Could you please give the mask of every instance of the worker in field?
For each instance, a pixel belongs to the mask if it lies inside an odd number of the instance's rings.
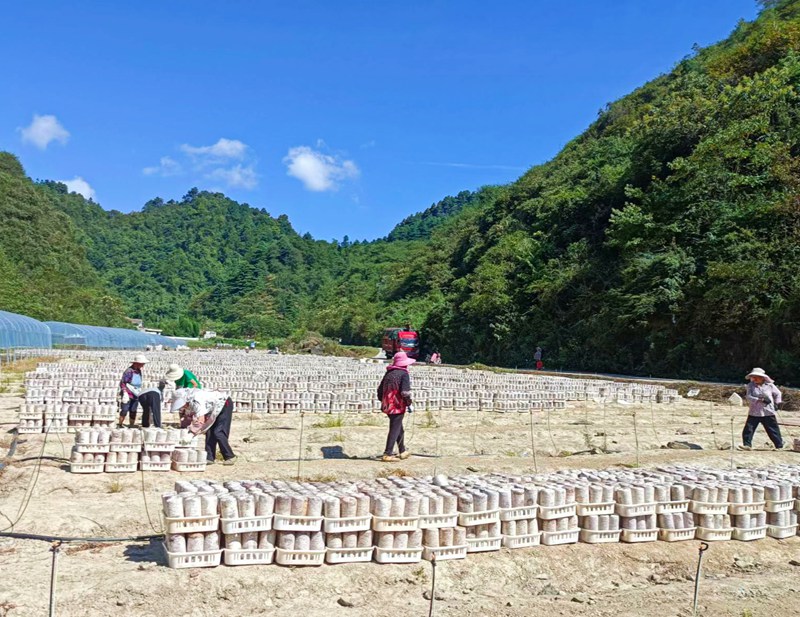
[[[180,413],[181,420],[181,428],[188,428],[193,435],[206,434],[206,456],[208,464],[215,464],[217,445],[223,458],[223,465],[231,465],[235,463],[236,457],[229,444],[233,407],[232,401],[225,393],[208,389],[182,388],[175,391],[171,404],[171,411]]]
[[[536,370],[542,370],[544,366],[543,363],[543,355],[542,348],[537,346],[534,355],[534,359]]]
[[[417,361],[408,357],[406,353],[401,351],[395,354],[378,388],[377,393],[378,398],[381,402],[381,410],[389,417],[389,430],[385,449],[382,458],[382,462],[394,462],[407,459],[411,453],[405,449],[403,420],[406,413],[413,413],[413,408],[411,394],[411,382],[408,368]],[[398,449],[398,457],[393,452],[396,444]]]
[[[167,383],[164,379],[159,381],[158,387],[142,391],[139,396],[139,403],[142,409],[142,427],[147,427],[151,426],[151,417],[152,419],[152,425],[158,428],[162,428],[161,415],[161,409],[163,398],[163,393]]]
[[[776,449],[782,449],[784,445],[776,414],[778,406],[782,401],[782,394],[762,368],[754,368],[746,377],[749,381],[746,390],[746,398],[749,408],[748,417],[743,430],[742,437],[743,444],[738,447],[742,450],[750,450],[752,446],[752,439],[759,424],[763,425],[769,438]]]
[[[202,388],[202,385],[197,377],[192,372],[187,369],[185,369],[178,364],[173,363],[169,365],[168,371],[165,376],[166,380],[175,381],[175,389],[188,388]]]
[[[146,357],[142,354],[137,354],[134,358],[132,363],[123,373],[119,386],[120,413],[119,418],[119,427],[123,426],[126,416],[129,418],[129,426],[133,427],[135,423],[139,401],[139,397],[143,383],[142,369],[148,361]]]

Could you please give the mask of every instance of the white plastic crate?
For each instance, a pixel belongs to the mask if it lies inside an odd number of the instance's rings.
[[[191,553],[171,553],[167,550],[166,545],[162,544],[163,548],[167,556],[169,568],[178,569],[189,568],[212,567],[219,566],[223,550],[197,552]]]
[[[328,548],[326,551],[325,561],[329,564],[355,563],[360,562],[369,562],[372,560],[374,549],[372,546],[365,548]]]
[[[610,515],[614,514],[615,502],[594,503],[576,503],[576,511],[577,515],[582,517],[596,515]]]
[[[544,531],[541,532],[541,544],[548,546],[577,543],[580,535],[580,529],[576,529],[563,531],[554,531],[550,532]]]
[[[770,513],[774,513],[786,511],[790,511],[794,506],[795,499],[787,499],[789,500],[771,501],[766,501],[764,510]]]
[[[174,518],[164,517],[165,525],[165,533],[173,534],[184,533],[192,533],[216,531],[219,526],[220,515],[206,515],[208,516]]]
[[[679,500],[681,501],[660,502],[656,504],[656,514],[667,514],[688,512],[689,506],[689,500]]]
[[[542,520],[551,520],[568,517],[576,515],[576,503],[560,506],[548,506],[540,505],[538,509],[538,518]]]
[[[732,528],[724,529],[713,529],[701,527],[697,527],[696,532],[696,539],[706,541],[726,541],[731,539],[733,530]]]
[[[225,565],[229,566],[252,565],[261,565],[272,564],[274,560],[275,549],[254,549],[250,550],[244,549],[231,549],[225,548],[223,557]]]
[[[499,536],[491,538],[467,538],[467,552],[469,553],[493,551],[499,550],[502,546],[502,536]]]
[[[135,445],[140,445],[145,452],[170,452],[174,451],[176,447],[176,443],[167,443],[147,442],[143,442],[145,443]]]
[[[779,526],[767,525],[767,536],[777,539],[783,539],[795,536],[797,533],[798,525],[792,525],[783,527]]]
[[[537,516],[538,506],[534,505],[530,506],[502,509],[501,507],[499,514],[500,521],[530,520],[538,517]]]
[[[320,531],[322,527],[323,517],[321,516],[316,517],[304,516],[285,515],[275,514],[273,521],[273,529],[280,531],[306,531],[311,532],[316,531]]]
[[[436,561],[463,559],[467,558],[468,545],[459,545],[461,546],[438,547],[423,547],[422,558],[428,561],[432,561],[435,557]]]
[[[105,463],[76,463],[72,462],[74,463],[70,463],[70,473],[102,473],[104,470]]]
[[[75,451],[81,453],[109,453],[109,444],[83,444],[77,443],[73,446]]]
[[[372,516],[372,527],[374,531],[381,532],[394,532],[413,531],[419,528],[419,517],[384,517]]]
[[[615,503],[615,510],[616,514],[622,517],[632,517],[652,515],[656,513],[656,502],[651,503],[631,504],[625,504]]]
[[[40,434],[44,431],[42,425],[37,427],[17,427],[17,434]]]
[[[723,515],[728,513],[729,503],[703,502],[691,500],[689,506],[689,511],[696,514],[719,515],[717,514]]]
[[[220,519],[222,533],[227,534],[234,534],[247,532],[268,531],[272,530],[273,518],[271,514],[266,516],[262,516],[243,518],[232,518],[228,519],[224,518]]]
[[[142,471],[156,472],[157,471],[170,471],[170,462],[148,462],[140,461],[140,467]]]
[[[112,443],[108,445],[109,451],[116,452],[140,452],[142,449],[142,443]]]
[[[393,549],[383,549],[379,547],[375,547],[374,552],[374,560],[379,563],[384,564],[415,563],[421,561],[423,549],[419,548]]]
[[[541,537],[541,532],[535,532],[537,533],[518,535],[502,535],[502,543],[504,547],[511,549],[527,548],[540,545]]]
[[[436,514],[420,515],[419,520],[419,529],[437,529],[455,527],[458,522],[458,513],[452,514]]]
[[[758,527],[747,529],[733,528],[732,533],[732,538],[739,541],[750,541],[764,539],[767,535],[767,526]]]
[[[752,503],[731,503],[729,507],[729,513],[732,515],[743,515],[756,514],[764,512],[765,502],[754,502]]]
[[[325,533],[341,533],[363,531],[371,529],[372,515],[366,515],[358,517],[325,518],[323,524]]]
[[[660,541],[671,542],[693,540],[696,535],[696,530],[695,526],[690,528],[682,529],[659,529],[658,538]]]
[[[579,538],[580,542],[592,544],[605,543],[614,543],[619,542],[621,531],[619,530],[595,530],[581,529],[580,531]]]
[[[621,541],[628,543],[650,542],[658,540],[658,529],[644,530],[635,530],[623,529],[621,535]]]
[[[105,473],[128,473],[137,471],[138,465],[138,461],[135,461],[131,463],[113,463],[105,462]]]
[[[463,526],[473,526],[490,524],[495,522],[499,522],[499,509],[470,513],[458,513],[458,525]]]
[[[172,464],[172,470],[180,472],[201,472],[205,471],[207,464],[205,461],[191,463],[174,461],[173,459]]]
[[[319,566],[323,564],[326,556],[326,550],[320,550],[316,551],[308,550],[289,550],[277,548],[275,551],[275,563],[286,566]]]

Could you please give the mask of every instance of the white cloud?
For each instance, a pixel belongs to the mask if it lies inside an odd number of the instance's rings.
[[[306,146],[298,146],[289,149],[288,153],[282,161],[287,165],[287,174],[300,180],[307,190],[318,192],[337,190],[339,181],[360,176],[360,171],[353,160],[343,160],[339,157],[323,153]]]
[[[253,165],[243,166],[239,164],[229,168],[219,168],[215,169],[206,176],[211,179],[224,181],[230,188],[240,188],[250,190],[254,189],[258,184],[258,174],[256,173]]]
[[[249,146],[238,140],[233,140],[225,138],[220,138],[215,144],[208,146],[201,146],[197,147],[186,144],[180,146],[181,151],[193,157],[215,159],[229,159],[242,160],[245,156]]]
[[[53,140],[65,145],[71,134],[62,126],[54,115],[38,115],[34,114],[33,119],[30,125],[26,127],[20,127],[17,129],[21,134],[22,143],[29,143],[42,150],[46,149]]]
[[[80,193],[84,198],[92,200],[95,198],[95,191],[86,180],[79,176],[77,176],[71,180],[61,180],[59,181],[67,186],[69,192]]]
[[[179,162],[168,156],[164,156],[159,160],[159,165],[150,167],[145,167],[142,171],[144,175],[158,175],[162,177],[168,177],[178,175],[182,172],[182,167]]]

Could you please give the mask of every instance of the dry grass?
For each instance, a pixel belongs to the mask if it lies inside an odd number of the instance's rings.
[[[343,415],[331,415],[326,417],[320,421],[313,424],[311,428],[341,428],[344,424],[344,419]]]
[[[123,485],[119,479],[116,478],[108,482],[108,493],[114,494],[122,492],[124,489]]]

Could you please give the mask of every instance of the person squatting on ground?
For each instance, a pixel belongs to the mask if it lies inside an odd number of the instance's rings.
[[[381,410],[389,417],[389,430],[385,450],[382,458],[382,462],[394,462],[407,459],[410,455],[404,444],[404,435],[403,420],[406,412],[412,413],[411,384],[408,367],[415,363],[414,359],[409,358],[405,352],[399,352],[394,355],[393,360],[382,380],[377,391],[378,398],[381,402]],[[395,443],[398,448],[399,458],[394,455]]]
[[[776,414],[777,407],[782,401],[782,395],[780,391],[774,384],[773,380],[760,368],[754,368],[746,377],[749,381],[746,391],[746,398],[749,408],[749,414],[742,433],[743,444],[740,449],[748,450],[752,449],[752,439],[759,424],[763,425],[769,437],[776,449],[782,449],[784,445]]]
[[[140,405],[142,409],[142,427],[146,428],[150,426],[151,415],[153,422],[153,427],[162,428],[161,415],[161,407],[163,399],[163,393],[167,382],[164,380],[160,380],[157,388],[153,388],[140,392],[138,399]]]
[[[223,464],[228,465],[234,464],[236,458],[229,444],[233,407],[232,400],[224,393],[208,389],[181,388],[175,391],[171,404],[171,412],[180,412],[181,420],[181,428],[188,428],[195,436],[206,432],[206,442],[205,446],[207,461],[210,465],[215,463],[217,444],[223,457]]]
[[[139,401],[139,397],[143,383],[142,370],[144,366],[148,361],[144,355],[139,354],[134,357],[132,364],[124,371],[119,385],[120,391],[120,405],[119,426],[123,426],[125,417],[129,415],[129,426],[134,427]]]

